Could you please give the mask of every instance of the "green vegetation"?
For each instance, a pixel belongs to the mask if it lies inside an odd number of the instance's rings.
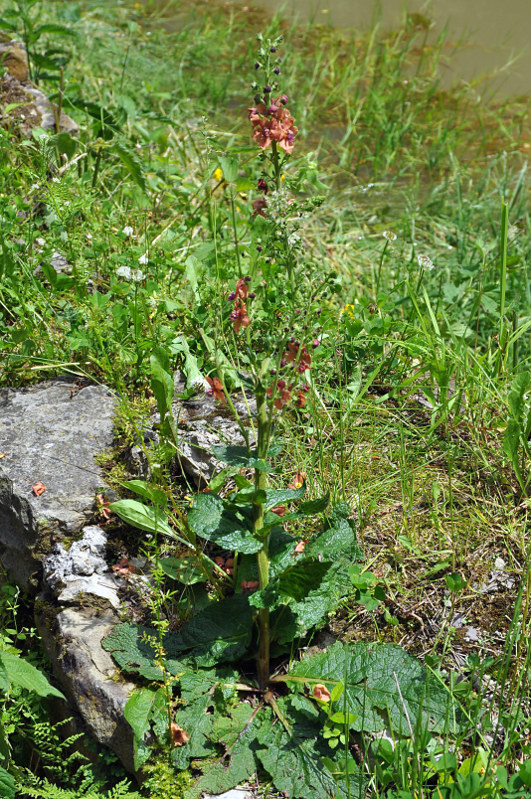
[[[417,799],[509,799],[529,795],[529,606],[531,593],[528,518],[531,483],[531,301],[526,174],[529,122],[524,101],[486,102],[470,86],[441,90],[437,70],[448,45],[409,17],[398,32],[345,33],[318,26],[302,29],[237,6],[132,4],[111,9],[105,3],[17,0],[0,23],[25,39],[38,83],[79,123],[80,133],[19,135],[17,116],[0,133],[0,322],[3,385],[17,385],[64,373],[107,383],[120,397],[117,450],[134,443],[153,409],[160,415],[157,448],[144,447],[151,478],[125,480],[122,462],[108,467],[123,496],[104,510],[124,533],[131,557],[143,550],[151,559],[153,591],[146,593],[143,624],[120,624],[104,642],[123,672],[138,682],[124,712],[134,732],[136,765],[149,777],[136,793],[108,753],[74,772],[75,748],[45,716],[46,680],[27,695],[24,629],[14,623],[0,639],[0,684],[4,690],[0,734],[0,797],[26,796],[75,797],[199,796],[255,779],[263,796]],[[240,439],[212,449],[223,466],[197,495],[179,471],[180,436],[172,404],[176,369],[186,381],[181,400],[208,392],[238,428]],[[18,616],[6,583],[0,609],[6,620]],[[325,650],[317,646],[324,627],[338,639]],[[12,723],[21,712],[25,719],[23,734]],[[27,748],[39,755],[27,770]]]

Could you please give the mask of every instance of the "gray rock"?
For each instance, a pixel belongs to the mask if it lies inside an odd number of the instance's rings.
[[[102,648],[101,642],[119,620],[118,615],[105,607],[99,609],[89,608],[66,608],[57,613],[53,605],[43,601],[37,604],[36,622],[55,675],[64,693],[77,709],[88,731],[97,741],[111,749],[129,771],[134,772],[132,731],[124,716],[124,708],[134,685],[122,679],[109,653]]]
[[[58,600],[63,603],[72,602],[86,594],[108,600],[112,606],[118,609],[121,605],[114,576],[108,569],[104,556],[107,539],[104,530],[97,526],[84,527],[82,539],[74,542],[68,551],[60,544],[56,544],[54,551],[44,560],[44,583],[55,592]]]
[[[35,576],[45,555],[49,554],[54,540],[77,535],[92,514],[95,495],[104,483],[102,471],[95,461],[96,454],[112,445],[112,420],[116,400],[105,386],[90,385],[75,391],[72,380],[57,379],[24,389],[0,389],[0,451],[7,453],[0,461],[0,560],[12,578],[25,589],[37,584]],[[32,486],[38,482],[46,485],[46,491],[39,498],[33,494]]]

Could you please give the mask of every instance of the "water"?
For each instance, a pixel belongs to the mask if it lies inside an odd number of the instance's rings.
[[[466,43],[456,52],[451,48],[441,76],[446,86],[456,80],[473,81],[481,76],[493,75],[485,85],[502,96],[531,94],[531,0],[512,0],[506,3],[499,0],[433,0],[429,3],[423,3],[418,0],[381,0],[380,7],[382,24],[385,29],[400,24],[406,12],[418,14],[434,23],[430,36],[435,36],[447,24],[449,34],[446,41]],[[272,11],[280,9],[289,14],[297,14],[300,18],[340,27],[353,27],[366,31],[374,18],[375,8],[372,2],[357,0],[260,0],[259,4]]]

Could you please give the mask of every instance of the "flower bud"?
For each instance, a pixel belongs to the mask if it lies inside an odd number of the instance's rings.
[[[257,60],[257,62],[255,62],[254,67],[256,70],[260,68],[260,64]]]
[[[286,361],[283,357],[280,362],[280,365],[281,367],[285,367],[287,362]]]
[[[271,46],[270,48],[270,52],[272,53],[276,52],[277,49],[276,46]]]
[[[262,252],[262,247],[261,245],[257,245],[256,248],[257,252]]]
[[[274,68],[274,73],[277,75],[281,74],[280,73],[280,69],[278,66]]]
[[[320,341],[319,340],[315,338],[312,342],[312,346],[314,349],[320,346]]]
[[[250,275],[246,275],[244,278],[245,282],[249,282],[248,283],[251,281],[251,277]]]
[[[236,296],[236,294],[234,291],[230,293],[228,297],[228,301],[232,301],[235,300]]]
[[[254,299],[256,297],[256,293],[252,292],[250,293],[249,294],[249,299]]]
[[[272,87],[268,84],[263,88],[264,93],[270,93],[272,91]]]
[[[254,101],[257,105],[261,103],[262,102],[262,98],[260,94],[255,94],[254,97]]]
[[[275,369],[270,369],[270,374],[273,376],[277,374],[277,370]]]
[[[282,104],[285,105],[287,104],[289,98],[288,97],[286,94],[282,94],[281,98],[280,99]]]

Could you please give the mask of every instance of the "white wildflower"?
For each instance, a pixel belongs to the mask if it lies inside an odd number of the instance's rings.
[[[139,282],[143,280],[144,276],[143,272],[139,269],[135,270],[127,266],[119,266],[116,271],[116,275],[125,279],[132,282]]]
[[[420,267],[426,270],[431,270],[435,268],[433,263],[430,258],[430,257],[424,254],[417,255],[417,262]]]
[[[130,237],[134,237],[134,228],[128,225],[123,228],[123,233],[126,238]]]
[[[394,232],[387,230],[383,232],[383,237],[389,242],[395,241],[397,239],[397,235]]]
[[[139,257],[138,262],[140,265],[145,265],[147,264],[149,260],[149,256],[147,252],[141,256]]]

